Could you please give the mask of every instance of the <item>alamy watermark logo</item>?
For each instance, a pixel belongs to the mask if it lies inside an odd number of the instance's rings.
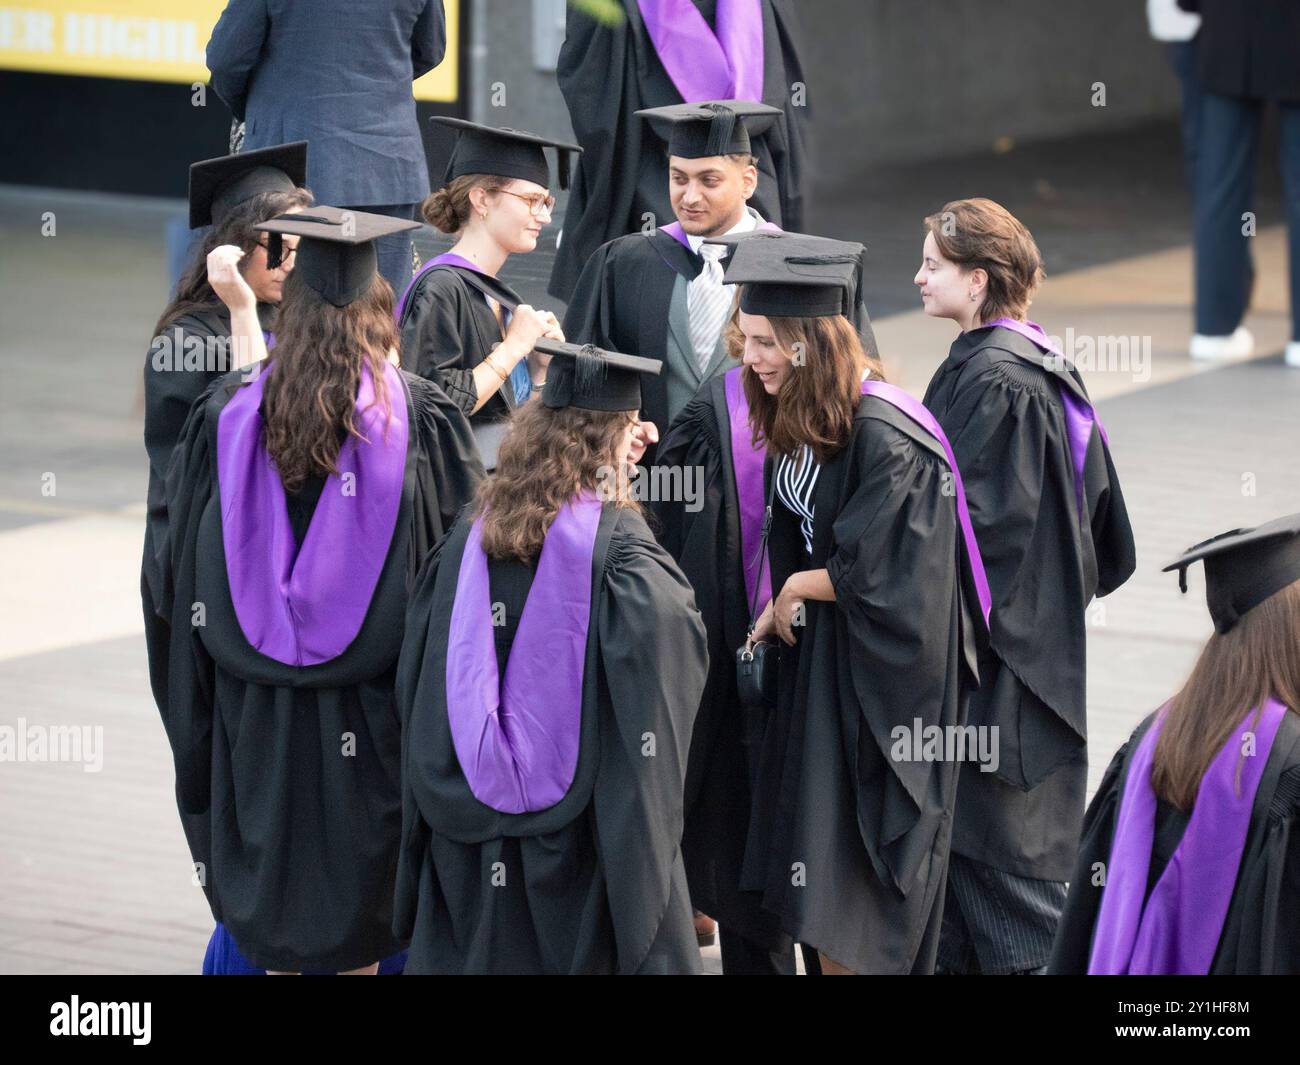
[[[891,729],[890,758],[896,762],[977,762],[981,772],[989,773],[996,772],[1000,763],[999,748],[999,726],[951,725],[924,725],[922,718],[914,718],[912,725],[898,725]]]
[[[1090,373],[1104,372],[1128,374],[1135,383],[1144,383],[1151,378],[1153,341],[1150,335],[1119,336],[1115,335],[1102,336],[1075,332],[1072,327],[1067,327],[1063,336],[1049,335],[1047,339],[1060,351],[1061,355],[1049,355],[1044,358],[1044,367],[1053,372],[1065,372],[1072,366],[1081,372]]]
[[[179,326],[154,338],[150,350],[150,364],[154,372],[192,372],[225,373],[236,369],[243,370],[243,379],[250,382],[256,380],[263,363],[252,358],[252,344],[245,336],[203,336],[185,333]]]
[[[148,1045],[151,1040],[151,1002],[81,1002],[79,996],[73,995],[68,1002],[61,1001],[51,1004],[50,1034],[54,1036],[130,1036],[134,1045]]]
[[[81,763],[85,772],[98,773],[103,767],[103,726],[29,725],[25,718],[19,716],[16,725],[0,725],[0,762],[64,762]]]
[[[667,466],[640,467],[617,469],[610,466],[601,466],[597,471],[597,493],[602,500],[633,499],[639,502],[682,502],[685,511],[693,513],[702,510],[704,471],[702,466],[671,467]]]

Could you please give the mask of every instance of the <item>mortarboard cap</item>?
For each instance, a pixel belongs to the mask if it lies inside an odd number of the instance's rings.
[[[300,236],[294,272],[311,288],[335,306],[345,306],[367,292],[377,269],[377,256],[374,242],[377,238],[419,227],[419,223],[412,220],[322,205],[317,205],[301,213],[284,214],[253,227],[271,234],[268,251],[268,266],[274,268],[281,260],[280,237],[287,234]]]
[[[304,184],[306,179],[307,141],[300,141],[192,163],[189,173],[189,225],[192,230],[218,222],[235,206],[260,193],[276,191],[289,191]]]
[[[639,411],[642,406],[640,374],[660,374],[662,361],[603,350],[592,345],[580,345],[543,339],[535,344],[535,350],[552,356],[542,397],[543,405],[553,408],[571,407],[600,411]]]
[[[679,104],[639,110],[635,113],[649,122],[653,131],[668,144],[669,155],[684,158],[700,158],[736,154],[752,154],[752,139],[768,130],[784,114],[780,109],[752,101],[734,100]]]
[[[469,174],[486,174],[531,181],[545,188],[550,187],[550,174],[544,148],[556,149],[558,185],[562,190],[569,187],[569,152],[583,152],[579,145],[545,138],[525,131],[502,127],[494,127],[446,116],[435,116],[430,119],[433,124],[448,127],[457,133],[456,142],[449,158],[443,178],[443,184]]]
[[[1250,529],[1235,529],[1197,544],[1163,568],[1164,572],[1178,570],[1181,591],[1186,592],[1186,569],[1201,560],[1205,566],[1207,603],[1217,632],[1224,633],[1230,630],[1242,615],[1288,585],[1300,579],[1300,514],[1292,514]]]
[[[838,315],[854,318],[861,284],[863,244],[798,233],[771,231],[757,231],[746,234],[706,239],[706,243],[722,244],[732,247],[724,266],[724,283],[741,285],[740,309],[748,314],[781,317],[814,317]]]

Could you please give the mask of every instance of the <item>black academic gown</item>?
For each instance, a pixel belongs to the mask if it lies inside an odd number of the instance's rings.
[[[448,717],[445,682],[448,629],[459,569],[471,523],[463,519],[426,563],[411,604],[399,673],[399,699],[403,721],[403,825],[395,920],[397,938],[411,940],[405,973],[686,973],[699,971],[700,960],[680,850],[683,782],[692,725],[707,670],[704,630],[685,579],[637,514],[605,504],[593,551],[593,600],[585,667],[580,746],[574,782],[559,803],[535,813],[504,815],[474,798],[456,757]],[[528,581],[494,563],[489,574],[494,599],[500,594],[511,629],[516,622]],[[649,733],[656,743],[652,758],[644,754]]]
[[[660,360],[666,357],[669,315],[675,281],[680,276],[689,283],[701,272],[702,258],[667,232],[657,229],[648,234],[636,233],[620,237],[598,248],[586,263],[567,310],[563,327],[566,338],[573,343],[591,343],[603,348]],[[666,384],[663,375],[644,375],[642,382],[642,419],[652,421],[662,433],[670,422]],[[869,355],[877,351],[867,310],[860,299],[851,315]],[[656,461],[656,447],[648,446],[641,464],[648,467]]]
[[[169,622],[158,613],[163,594],[156,577],[161,571],[159,553],[166,543],[167,521],[165,482],[168,464],[194,402],[212,382],[227,373],[226,364],[207,359],[208,345],[186,358],[186,345],[192,341],[227,340],[230,336],[230,319],[228,307],[218,302],[182,315],[162,333],[168,342],[165,358],[151,346],[144,368],[145,419],[144,441],[149,463],[146,527],[141,573],[141,590],[150,680],[155,700],[160,709],[165,705]],[[275,308],[262,303],[257,309],[264,328],[269,328]]]
[[[503,339],[501,326],[477,285],[483,286],[509,311],[521,302],[519,295],[498,279],[480,275],[452,265],[442,265],[427,270],[417,278],[406,299],[400,322],[402,368],[438,383],[476,426],[507,419],[516,406],[512,389],[508,384],[497,391],[477,412],[473,412],[479,396],[472,372]]]
[[[980,659],[980,688],[971,698],[970,723],[998,727],[1000,759],[997,771],[984,774],[974,765],[963,766],[953,839],[953,851],[1013,875],[1063,882],[1073,867],[1086,790],[1085,609],[1094,595],[1105,595],[1122,585],[1136,568],[1133,537],[1114,464],[1097,431],[1092,434],[1084,470],[1085,521],[1079,521],[1073,465],[1059,388],[1087,395],[1076,370],[1062,375],[1043,369],[1041,350],[1019,334],[1001,327],[983,328],[960,335],[930,382],[924,401],[946,432],[962,475],[972,521],[993,596],[989,646]]]
[[[582,153],[578,158],[548,292],[568,302],[587,259],[606,241],[641,229],[648,211],[657,226],[673,221],[664,144],[635,110],[683,103],[656,53],[635,0],[624,0],[625,23],[609,28],[575,6],[568,7],[565,39],[558,59],[557,76]],[[803,80],[794,31],[794,4],[786,0],[762,0],[764,35],[763,103],[783,109],[785,118],[752,142],[753,151],[758,160],[759,182],[752,204],[763,217],[789,230],[800,230],[803,212],[803,186],[807,152],[808,106],[796,106],[790,86]],[[714,24],[712,4],[698,3],[710,25]]]
[[[974,673],[979,607],[963,576],[965,565],[946,459],[938,442],[894,406],[869,395],[860,401],[847,445],[822,466],[815,486],[813,555],[806,554],[798,517],[776,500],[769,541],[774,595],[797,570],[826,568],[836,593],[835,602],[808,601],[794,648],[780,643],[778,700],[765,725],[741,886],[764,890],[764,903],[791,936],[858,973],[932,973],[943,907],[957,768],[953,761],[906,761],[892,756],[895,726],[961,726]]]
[[[1235,886],[1210,971],[1217,975],[1300,974],[1300,718],[1290,711],[1282,719],[1256,793]],[[1048,970],[1049,974],[1086,974],[1104,888],[1096,883],[1111,857],[1116,818],[1123,796],[1129,764],[1143,736],[1156,718],[1154,714],[1145,719],[1115,755],[1087,811],[1070,890],[1058,929]],[[1158,879],[1180,840],[1190,816],[1158,800],[1148,892]],[[1185,869],[1185,875],[1195,876],[1195,869]]]
[[[762,908],[761,892],[740,890],[740,878],[752,801],[752,780],[757,767],[760,722],[737,703],[735,653],[746,639],[749,611],[744,579],[738,504],[731,452],[731,429],[722,376],[709,380],[678,416],[659,444],[657,462],[667,468],[701,470],[702,498],[688,508],[684,499],[664,500],[654,505],[662,544],[678,562],[691,585],[708,635],[709,673],[695,725],[686,777],[683,852],[694,907],[720,921],[724,936],[735,934],[768,952],[789,950],[792,944],[774,915]]]
[[[355,546],[387,555],[365,620],[353,643],[340,656],[319,665],[295,668],[262,655],[247,642],[235,614],[225,564],[216,463],[217,418],[240,384],[238,372],[213,383],[191,410],[166,482],[170,525],[164,570],[158,575],[172,632],[163,720],[173,753],[180,817],[214,917],[228,928],[245,957],[257,967],[283,971],[353,969],[394,954],[401,946],[391,933],[392,897],[401,818],[399,780],[400,732],[393,691],[409,585],[417,563],[454,519],[481,476],[466,420],[440,389],[418,377],[405,375],[410,432],[400,508],[391,544]],[[296,535],[305,533],[320,486],[310,486],[287,501]],[[203,604],[206,616],[201,627],[192,623],[193,604]],[[352,754],[341,753],[349,736]]]

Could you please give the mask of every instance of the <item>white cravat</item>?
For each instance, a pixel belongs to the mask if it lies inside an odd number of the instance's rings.
[[[731,288],[723,283],[723,270],[719,260],[727,250],[723,245],[703,244],[699,250],[704,264],[698,276],[688,284],[688,308],[691,342],[699,368],[703,373],[711,363],[722,328],[731,305]]]

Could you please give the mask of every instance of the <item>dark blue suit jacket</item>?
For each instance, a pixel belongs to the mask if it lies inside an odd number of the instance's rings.
[[[307,183],[318,202],[347,206],[403,204],[422,200],[429,192],[427,167],[410,82],[437,66],[447,49],[443,0],[230,0],[211,34],[206,56],[213,89],[246,124],[244,151],[301,139],[309,142]]]

